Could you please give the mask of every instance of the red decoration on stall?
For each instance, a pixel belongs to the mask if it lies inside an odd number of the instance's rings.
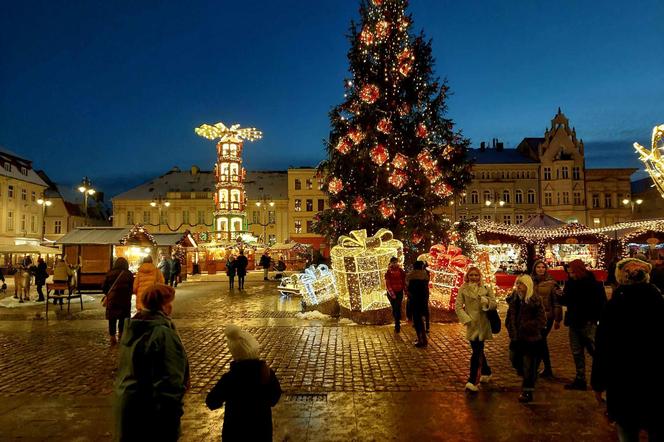
[[[363,87],[360,92],[360,98],[364,103],[372,104],[376,102],[380,95],[380,91],[377,86],[372,84],[368,84]]]
[[[336,150],[343,154],[345,154],[349,152],[351,148],[351,144],[349,140],[348,139],[344,137],[345,138],[341,138],[335,147]]]
[[[400,153],[396,154],[392,162],[392,164],[395,168],[399,169],[403,169],[407,167],[408,163],[408,157],[407,157]]]
[[[385,134],[390,134],[392,130],[392,125],[391,121],[387,118],[382,118],[379,122],[377,126],[377,130]]]
[[[378,165],[381,166],[387,161],[388,157],[388,153],[384,145],[379,144],[372,148],[370,152],[371,160]]]
[[[399,189],[404,186],[408,179],[406,172],[402,170],[397,169],[392,172],[388,178],[388,182],[394,186]]]
[[[366,204],[364,200],[361,196],[357,196],[354,201],[353,204],[353,209],[357,211],[357,212],[361,214],[365,209],[366,211]]]
[[[379,206],[379,212],[380,210],[382,216],[387,219],[395,214],[396,210],[395,206],[392,202],[382,201],[380,205]]]
[[[333,194],[338,194],[343,188],[343,182],[339,179],[335,177],[329,181],[328,186],[328,190]]]

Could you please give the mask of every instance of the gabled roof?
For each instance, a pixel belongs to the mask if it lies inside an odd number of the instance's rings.
[[[565,222],[546,214],[539,214],[529,218],[529,219],[519,225],[519,227],[532,227],[536,228],[549,227],[554,227],[566,224]]]
[[[0,175],[19,180],[46,187],[49,185],[32,169],[32,162],[19,156],[13,152],[1,147],[0,148]],[[11,171],[6,170],[4,166],[5,162],[11,163]],[[21,173],[21,167],[25,167],[27,172],[25,175]]]
[[[467,156],[471,159],[473,159],[476,164],[533,164],[537,163],[535,160],[522,154],[515,149],[504,149],[500,150],[492,148],[487,148],[483,150],[479,149],[468,149]]]
[[[128,227],[80,227],[71,231],[56,241],[56,244],[66,244],[64,245],[79,244],[106,245],[117,245],[121,244],[121,239],[127,236],[132,229]]]

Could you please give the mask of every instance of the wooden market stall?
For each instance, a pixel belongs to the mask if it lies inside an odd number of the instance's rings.
[[[287,243],[277,243],[267,248],[270,253],[272,259],[276,262],[282,261],[285,263],[287,271],[301,271],[305,269],[312,258],[312,246],[308,244],[303,244],[296,242],[291,242]]]
[[[183,233],[158,233],[152,234],[156,243],[157,254],[163,254],[167,256],[175,257],[180,260],[181,265],[180,280],[183,281],[187,279],[187,273],[193,273],[193,265],[196,260],[196,255],[198,251],[198,244],[188,230]]]
[[[0,268],[2,268],[4,275],[9,267],[14,267],[18,266],[25,255],[29,255],[31,257],[33,264],[37,264],[37,258],[41,256],[45,261],[49,269],[52,269],[55,256],[61,254],[61,251],[59,247],[49,247],[41,245],[29,244],[0,244]]]

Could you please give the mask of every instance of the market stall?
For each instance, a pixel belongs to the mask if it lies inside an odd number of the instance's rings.
[[[291,242],[287,243],[277,243],[267,248],[268,253],[269,252],[272,259],[277,262],[281,260],[285,263],[287,271],[303,271],[312,257],[312,246],[308,244],[303,244],[296,242]]]
[[[41,257],[46,261],[48,268],[52,268],[53,266],[55,256],[60,254],[61,252],[60,248],[54,247],[49,247],[40,245],[28,244],[0,244],[0,266],[5,272],[5,269],[11,266],[16,267],[26,255],[31,256],[32,262],[36,264],[38,257]]]
[[[194,258],[198,250],[198,245],[189,231],[182,233],[157,233],[153,234],[156,244],[158,254],[174,257],[180,261],[181,265],[180,280],[183,281],[187,279],[187,274],[192,273]]]

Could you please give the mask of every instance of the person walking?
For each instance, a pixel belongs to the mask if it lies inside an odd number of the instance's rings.
[[[385,275],[385,279],[388,299],[392,308],[392,312],[395,324],[395,332],[400,334],[400,323],[403,300],[403,295],[406,283],[406,274],[399,264],[397,257],[392,257],[390,260],[388,269]]]
[[[505,324],[510,340],[510,358],[513,366],[522,378],[522,392],[518,400],[523,403],[531,402],[533,398],[542,343],[542,332],[546,326],[546,313],[541,298],[534,291],[534,284],[532,278],[527,275],[521,275],[516,279],[514,291],[506,299],[508,307]]]
[[[456,300],[455,311],[460,322],[466,326],[466,337],[470,343],[472,351],[470,362],[470,370],[465,389],[474,392],[479,391],[478,384],[490,381],[492,373],[484,352],[484,344],[486,340],[491,340],[493,336],[491,330],[491,326],[486,313],[489,310],[496,310],[497,304],[494,294],[490,287],[482,284],[482,276],[480,270],[476,267],[470,267],[464,278],[464,282],[459,289]],[[480,374],[478,383],[478,370]]]
[[[162,274],[163,278],[165,284],[169,284],[171,278],[172,270],[171,268],[172,266],[171,260],[164,254],[160,254],[160,259],[157,267]]]
[[[560,301],[567,309],[564,318],[564,323],[569,329],[570,346],[576,369],[576,375],[574,381],[565,385],[565,389],[572,390],[587,390],[585,370],[585,350],[593,357],[595,346],[595,331],[602,310],[606,302],[605,290],[601,282],[597,281],[592,272],[587,270],[583,261],[577,259],[570,262],[568,266],[569,279],[565,285]]]
[[[154,266],[152,257],[149,255],[144,257],[143,262],[138,269],[133,282],[133,292],[136,296],[136,309],[139,311],[143,308],[142,299],[143,292],[153,285],[156,284],[166,284],[162,273]]]
[[[602,313],[596,333],[596,346],[591,375],[591,386],[599,403],[602,404],[602,392],[606,392],[607,417],[616,423],[619,440],[623,442],[639,441],[639,430],[647,431],[649,441],[664,441],[664,425],[662,419],[662,398],[664,394],[664,379],[660,376],[661,358],[659,350],[664,339],[664,299],[658,288],[649,282],[650,264],[633,258],[628,258],[617,262],[616,269],[617,287]]]
[[[208,394],[205,402],[210,410],[215,410],[225,405],[225,411],[221,438],[225,441],[272,441],[272,419],[271,408],[277,404],[282,392],[279,382],[274,372],[259,356],[259,344],[253,336],[232,323],[226,327],[225,332],[228,346],[233,359],[230,364],[230,370],[224,374]]]
[[[47,265],[42,257],[38,257],[36,270],[35,275],[35,284],[37,289],[38,297],[37,302],[41,302],[45,301],[45,297],[43,291],[43,287],[46,283],[47,277],[48,279]]]
[[[417,340],[414,345],[419,348],[425,348],[428,344],[424,321],[424,317],[426,314],[426,301],[429,295],[429,276],[425,269],[424,261],[416,261],[411,272],[406,276],[406,286],[413,316],[412,320],[417,336]]]
[[[177,287],[182,269],[182,265],[180,259],[174,253],[171,258],[171,264],[170,283],[169,285],[173,287]]]
[[[57,258],[53,270],[53,283],[63,283],[67,285],[69,291],[73,290],[72,289],[72,280],[74,276],[74,271],[67,263],[64,256]],[[55,293],[62,295],[64,291],[59,290]],[[59,298],[60,305],[63,305],[63,299]],[[57,304],[58,299],[54,299],[52,303]]]
[[[164,284],[153,284],[142,292],[141,304],[145,307],[132,318],[126,321],[124,333],[120,343],[118,371],[114,385],[113,407],[116,420],[116,440],[123,441],[177,441],[180,434],[180,421],[183,414],[183,397],[189,386],[189,364],[183,344],[170,317],[176,290]]]
[[[107,273],[101,289],[105,294],[105,316],[108,321],[108,328],[111,345],[115,345],[122,336],[125,319],[130,318],[131,301],[134,279],[133,275],[129,270],[129,265],[127,260],[122,257],[118,257],[115,262],[112,269]],[[116,331],[119,335],[116,339]]]
[[[244,290],[244,285],[245,277],[247,273],[248,259],[244,255],[244,251],[240,250],[238,256],[235,261],[235,266],[238,278],[238,285],[240,290]]]
[[[226,273],[229,279],[229,289],[234,289],[234,282],[237,270],[236,267],[236,260],[233,254],[230,254],[227,260],[226,265]]]
[[[264,276],[264,280],[267,281],[268,280],[269,270],[271,263],[271,258],[268,252],[266,250],[262,255],[260,259],[259,264],[263,269]]]
[[[542,349],[541,358],[544,366],[543,370],[539,373],[542,378],[551,378],[553,375],[547,338],[552,329],[559,330],[562,319],[562,308],[559,302],[560,288],[554,278],[549,274],[547,264],[542,260],[536,260],[532,269],[532,277],[534,284],[534,291],[541,299],[544,307],[547,320],[545,328],[542,335]]]

